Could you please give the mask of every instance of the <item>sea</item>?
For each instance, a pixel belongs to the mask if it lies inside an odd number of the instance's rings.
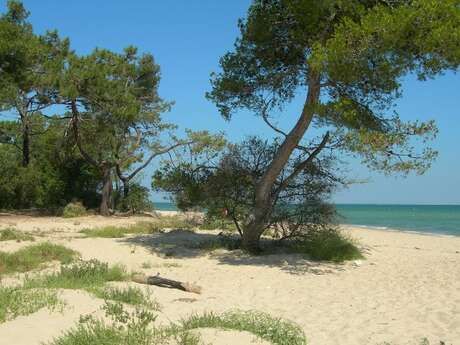
[[[362,204],[337,204],[336,206],[339,216],[339,223],[344,224],[383,230],[395,230],[416,232],[460,236],[460,205],[384,205]],[[178,209],[173,203],[163,202],[156,202],[154,207],[158,210],[164,210],[173,211]]]

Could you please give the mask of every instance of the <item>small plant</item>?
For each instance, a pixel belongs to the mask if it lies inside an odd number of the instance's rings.
[[[304,334],[300,327],[293,323],[278,318],[274,318],[265,313],[253,311],[231,311],[220,315],[210,313],[206,313],[202,315],[193,315],[188,318],[181,321],[178,327],[183,331],[188,331],[200,328],[215,328],[227,330],[245,331],[253,334],[276,345],[306,345],[306,339]]]
[[[144,292],[140,289],[136,287],[119,288],[113,287],[105,287],[103,288],[94,289],[93,292],[95,296],[106,300],[110,300],[118,302],[122,302],[128,304],[136,306],[142,306],[154,310],[158,311],[161,309],[159,303],[151,298],[148,294],[147,290]]]
[[[45,262],[58,261],[64,264],[70,263],[74,258],[78,256],[78,253],[61,245],[53,244],[46,242],[23,248],[15,252],[11,253],[0,252],[0,274],[4,273],[25,272],[41,267]]]
[[[52,310],[64,306],[64,303],[58,299],[56,291],[44,290],[27,290],[22,288],[12,287],[0,287],[0,324],[13,319],[21,315],[28,315],[37,311],[42,308],[46,307]]]
[[[141,266],[141,268],[145,269],[149,269],[153,267],[151,263],[149,262],[143,262]]]
[[[354,242],[354,241],[344,235],[335,229],[331,229],[329,230],[325,230],[314,232],[306,236],[301,240],[300,240],[294,245],[295,250],[308,255],[312,260],[321,260],[337,262],[342,262],[348,260],[361,259],[363,257],[359,249]]]
[[[71,218],[85,216],[87,215],[87,211],[83,204],[80,202],[72,202],[67,205],[64,208],[62,212],[62,217],[67,218]]]
[[[25,279],[24,287],[29,288],[45,288],[84,289],[90,291],[94,291],[92,289],[103,286],[105,282],[116,281],[121,281],[126,280],[128,276],[125,269],[121,266],[117,265],[110,267],[108,265],[97,260],[92,260],[88,261],[82,261],[69,265],[62,266],[59,272]]]
[[[12,228],[8,228],[0,230],[0,241],[15,241],[19,242],[24,241],[33,241],[35,240],[33,236],[29,234],[22,232]]]
[[[84,234],[88,237],[113,238],[122,238],[129,234],[150,234],[158,232],[160,230],[156,223],[150,222],[139,222],[134,225],[123,227],[108,226],[94,229],[84,229],[80,232]]]

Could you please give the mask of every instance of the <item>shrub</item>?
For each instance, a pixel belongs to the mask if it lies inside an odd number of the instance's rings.
[[[136,213],[142,211],[150,211],[154,209],[153,202],[150,200],[149,189],[145,187],[138,184],[132,184],[129,188],[129,192],[127,196],[121,195],[121,192],[119,195],[115,195],[116,203],[116,208],[122,211],[130,211]]]
[[[68,218],[79,217],[87,215],[87,211],[83,204],[79,202],[72,202],[67,205],[63,208],[62,215],[64,218]]]
[[[11,253],[0,252],[0,273],[26,272],[41,267],[44,263],[57,260],[58,261],[65,264],[71,262],[78,254],[78,253],[61,245],[52,244],[48,242],[34,245],[23,248],[15,252]]]
[[[0,230],[0,241],[15,241],[19,242],[24,241],[34,241],[34,237],[29,234],[16,230],[12,228],[8,228]]]
[[[310,233],[297,242],[294,246],[299,252],[306,254],[311,258],[315,260],[323,260],[337,262],[342,262],[348,260],[359,259],[363,258],[361,252],[354,242],[354,241],[349,238],[336,229],[330,229]]]

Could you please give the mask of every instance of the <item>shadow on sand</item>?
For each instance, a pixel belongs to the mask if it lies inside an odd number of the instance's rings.
[[[223,240],[231,240],[236,241],[237,237],[232,237],[224,236],[215,232],[195,232],[188,230],[171,230],[173,231],[163,232],[120,239],[120,242],[141,246],[153,253],[165,258],[171,258],[182,259],[202,257],[208,255],[213,259],[224,265],[249,265],[264,266],[278,268],[283,271],[292,274],[314,274],[319,275],[336,273],[345,269],[344,265],[327,262],[320,262],[307,259],[304,255],[300,254],[286,253],[286,249],[281,248],[270,250],[270,254],[250,255],[238,249],[234,250],[230,250],[219,248]]]

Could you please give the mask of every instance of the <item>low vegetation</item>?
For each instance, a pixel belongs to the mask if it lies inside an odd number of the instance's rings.
[[[149,309],[159,311],[161,308],[158,302],[151,298],[147,290],[143,292],[140,288],[136,287],[129,286],[124,288],[116,287],[108,287],[98,288],[90,290],[97,297],[105,300],[109,300],[129,304],[135,306],[142,306]]]
[[[54,244],[47,242],[43,243],[31,245],[12,253],[0,252],[0,274],[5,274],[19,272],[25,272],[42,267],[44,263],[55,261],[65,264],[69,263],[78,256],[78,253],[61,245]]]
[[[65,206],[62,212],[62,217],[66,218],[70,218],[86,216],[87,215],[87,211],[83,204],[80,202],[71,202]]]
[[[4,322],[15,318],[22,315],[28,315],[46,307],[52,310],[62,307],[64,304],[58,299],[57,292],[52,290],[30,290],[14,287],[0,287],[0,324]]]
[[[28,233],[22,232],[13,228],[8,228],[0,230],[0,241],[15,241],[19,242],[24,241],[34,241],[34,237]]]
[[[54,273],[26,278],[24,284],[24,288],[42,288],[55,289],[59,288],[68,289],[82,289],[91,291],[96,288],[101,287],[107,282],[114,281],[124,281],[129,277],[124,267],[118,265],[110,266],[97,260],[91,260],[89,261],[81,261],[68,265],[61,266],[60,270]]]
[[[185,331],[202,328],[216,328],[226,330],[244,331],[249,332],[262,339],[277,345],[306,345],[306,339],[304,334],[300,327],[290,322],[278,318],[274,318],[265,313],[253,311],[231,311],[221,315],[210,313],[206,313],[202,315],[194,315],[181,321],[179,328]]]
[[[261,242],[259,255],[265,255],[282,252],[304,254],[310,259],[321,261],[343,262],[349,260],[362,259],[363,256],[355,241],[341,233],[339,230],[331,229],[312,233],[297,239],[290,241],[278,241],[269,237],[265,237]],[[221,235],[212,239],[196,242],[191,242],[185,245],[187,248],[203,250],[204,251],[213,251],[219,249],[223,249],[231,251],[241,248],[241,238],[230,235]]]
[[[248,311],[244,312],[234,311],[220,315],[208,313],[201,315],[194,315],[183,320],[179,323],[164,327],[155,326],[156,315],[146,309],[138,308],[133,312],[126,311],[121,303],[106,302],[104,308],[107,317],[111,318],[112,322],[108,323],[90,316],[81,319],[78,325],[47,345],[80,345],[103,344],[119,345],[134,344],[157,345],[164,344],[197,345],[202,344],[199,334],[192,331],[202,328],[216,328],[225,330],[244,331],[249,332],[260,338],[268,341],[276,345],[306,345],[306,339],[300,327],[290,322],[275,318],[264,313]]]
[[[354,241],[337,230],[333,229],[327,231],[321,231],[310,234],[302,239],[301,241],[297,241],[293,246],[294,250],[307,255],[313,260],[326,261],[341,262],[349,260],[360,259],[364,257]]]
[[[124,227],[108,226],[92,229],[84,229],[80,232],[84,234],[88,237],[113,238],[121,238],[127,235],[132,234],[151,234],[159,231],[160,230],[155,223],[147,222],[139,222],[134,225]]]

